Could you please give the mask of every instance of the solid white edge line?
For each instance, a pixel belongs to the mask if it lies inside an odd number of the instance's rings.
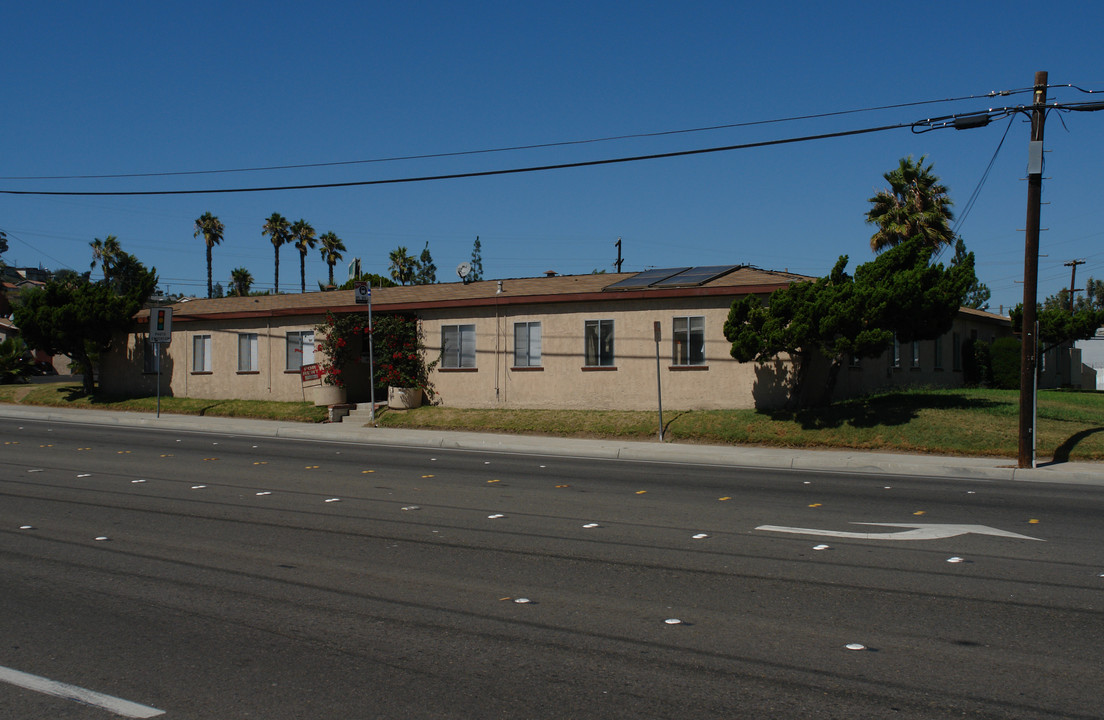
[[[34,691],[101,708],[122,716],[132,718],[150,718],[165,714],[165,711],[64,683],[1,666],[0,667],[0,681]]]

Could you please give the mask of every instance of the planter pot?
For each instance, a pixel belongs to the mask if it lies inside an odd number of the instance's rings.
[[[346,402],[346,388],[323,383],[313,389],[314,403],[317,406],[328,406],[342,404]]]
[[[388,387],[388,408],[401,410],[417,408],[422,404],[422,390],[419,388],[410,388]]]

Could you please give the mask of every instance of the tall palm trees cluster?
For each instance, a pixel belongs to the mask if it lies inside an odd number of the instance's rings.
[[[274,292],[279,293],[279,247],[292,243],[300,253],[300,276],[301,292],[306,292],[305,264],[308,251],[320,245],[322,257],[329,269],[329,285],[333,285],[334,265],[342,259],[342,254],[346,249],[341,239],[333,231],[316,236],[314,227],[303,218],[291,223],[279,213],[273,213],[263,224],[261,234],[269,238],[274,248]],[[208,297],[213,297],[212,268],[212,248],[223,240],[225,229],[218,217],[206,212],[196,219],[194,237],[203,237],[206,247]],[[255,279],[244,266],[231,270],[231,295],[247,296]],[[97,240],[100,246],[93,244],[94,256],[93,267],[106,252],[109,258],[112,249],[105,244],[114,239],[110,235],[106,241]],[[110,263],[105,262],[105,274]]]

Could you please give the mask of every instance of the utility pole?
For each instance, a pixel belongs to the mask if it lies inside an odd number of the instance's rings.
[[[1064,266],[1071,267],[1071,277],[1069,303],[1069,310],[1072,314],[1074,310],[1074,295],[1077,290],[1075,287],[1075,281],[1076,267],[1081,264],[1085,264],[1086,260],[1072,260],[1063,264]]]
[[[1047,71],[1037,71],[1035,75],[1029,151],[1027,208],[1025,231],[1025,253],[1021,363],[1018,451],[1018,468],[1035,468],[1036,427],[1036,402],[1037,308],[1037,285],[1043,161],[1043,146],[1048,80]]]
[[[616,272],[620,273],[621,272],[623,260],[621,251],[622,247],[622,242],[620,236],[616,241],[615,245],[617,249],[617,259],[615,262],[616,268]]]

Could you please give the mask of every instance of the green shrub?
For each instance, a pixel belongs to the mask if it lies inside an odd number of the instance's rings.
[[[993,341],[990,346],[991,382],[992,387],[1004,389],[1017,389],[1020,385],[1021,363],[1021,342],[1015,337],[1003,337]]]
[[[25,342],[21,338],[11,337],[0,342],[0,383],[12,383],[21,381],[33,372],[34,365]]]

